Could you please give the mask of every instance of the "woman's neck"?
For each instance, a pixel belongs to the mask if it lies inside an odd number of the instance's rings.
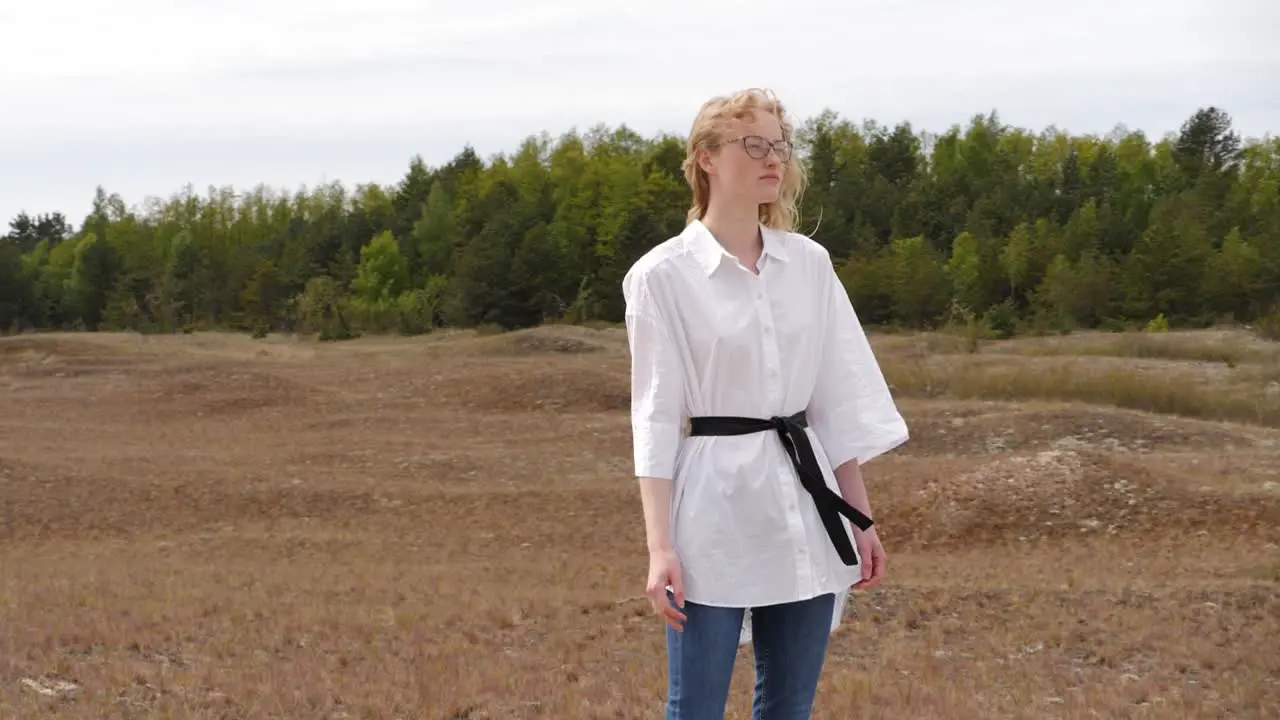
[[[728,252],[736,257],[748,267],[754,267],[763,249],[759,226],[759,208],[748,206],[731,207],[717,206],[713,201],[708,208],[701,221]]]

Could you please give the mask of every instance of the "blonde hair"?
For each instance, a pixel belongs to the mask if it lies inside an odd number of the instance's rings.
[[[693,195],[691,207],[687,215],[687,223],[702,219],[709,206],[711,192],[709,176],[697,163],[697,151],[717,147],[724,141],[726,125],[735,120],[754,120],[756,112],[772,113],[781,126],[784,139],[793,142],[794,127],[782,104],[770,90],[752,88],[739,91],[727,96],[717,96],[704,103],[695,119],[687,144],[687,153],[683,165],[684,173]],[[760,222],[767,227],[787,231],[795,231],[799,217],[799,202],[807,183],[807,178],[795,149],[785,164],[777,201],[759,206]]]

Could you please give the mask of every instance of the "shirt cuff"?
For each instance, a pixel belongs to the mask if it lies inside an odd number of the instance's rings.
[[[843,411],[836,410],[832,416],[812,425],[833,470],[856,458],[861,465],[904,444],[909,438],[909,432],[905,421],[893,405],[889,405],[878,412],[859,411],[853,408]]]
[[[632,421],[635,476],[640,477],[651,477],[671,480],[674,479],[676,459],[680,440],[681,426],[660,422]]]

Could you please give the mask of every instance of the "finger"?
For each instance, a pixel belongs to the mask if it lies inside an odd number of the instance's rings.
[[[667,617],[684,622],[688,617],[673,604],[673,599],[678,603],[682,603],[682,598],[673,591],[664,598],[663,612]]]
[[[662,582],[652,582],[646,589],[645,593],[649,598],[651,606],[656,613],[661,614],[664,612],[664,608],[669,605],[668,594]]]
[[[871,561],[871,576],[865,583],[864,588],[869,589],[879,585],[884,576],[885,568],[885,558],[882,552],[877,551],[873,551]]]
[[[681,570],[678,568],[673,568],[670,573],[670,581],[675,601],[678,607],[684,607],[685,598]]]
[[[679,630],[687,620],[687,616],[674,608],[669,607],[664,613],[665,617]]]
[[[678,631],[682,631],[684,622],[687,620],[687,616],[675,608],[668,602],[660,611],[660,613],[668,624],[674,629]]]
[[[664,588],[660,588],[650,595],[650,599],[651,605],[655,613],[660,616],[669,624],[676,629],[680,629],[676,623],[685,621],[687,617],[672,605],[671,593]]]

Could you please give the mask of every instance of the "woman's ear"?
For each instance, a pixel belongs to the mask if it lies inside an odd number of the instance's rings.
[[[709,175],[714,173],[714,162],[710,151],[705,148],[699,148],[696,152],[696,158],[698,166]]]

